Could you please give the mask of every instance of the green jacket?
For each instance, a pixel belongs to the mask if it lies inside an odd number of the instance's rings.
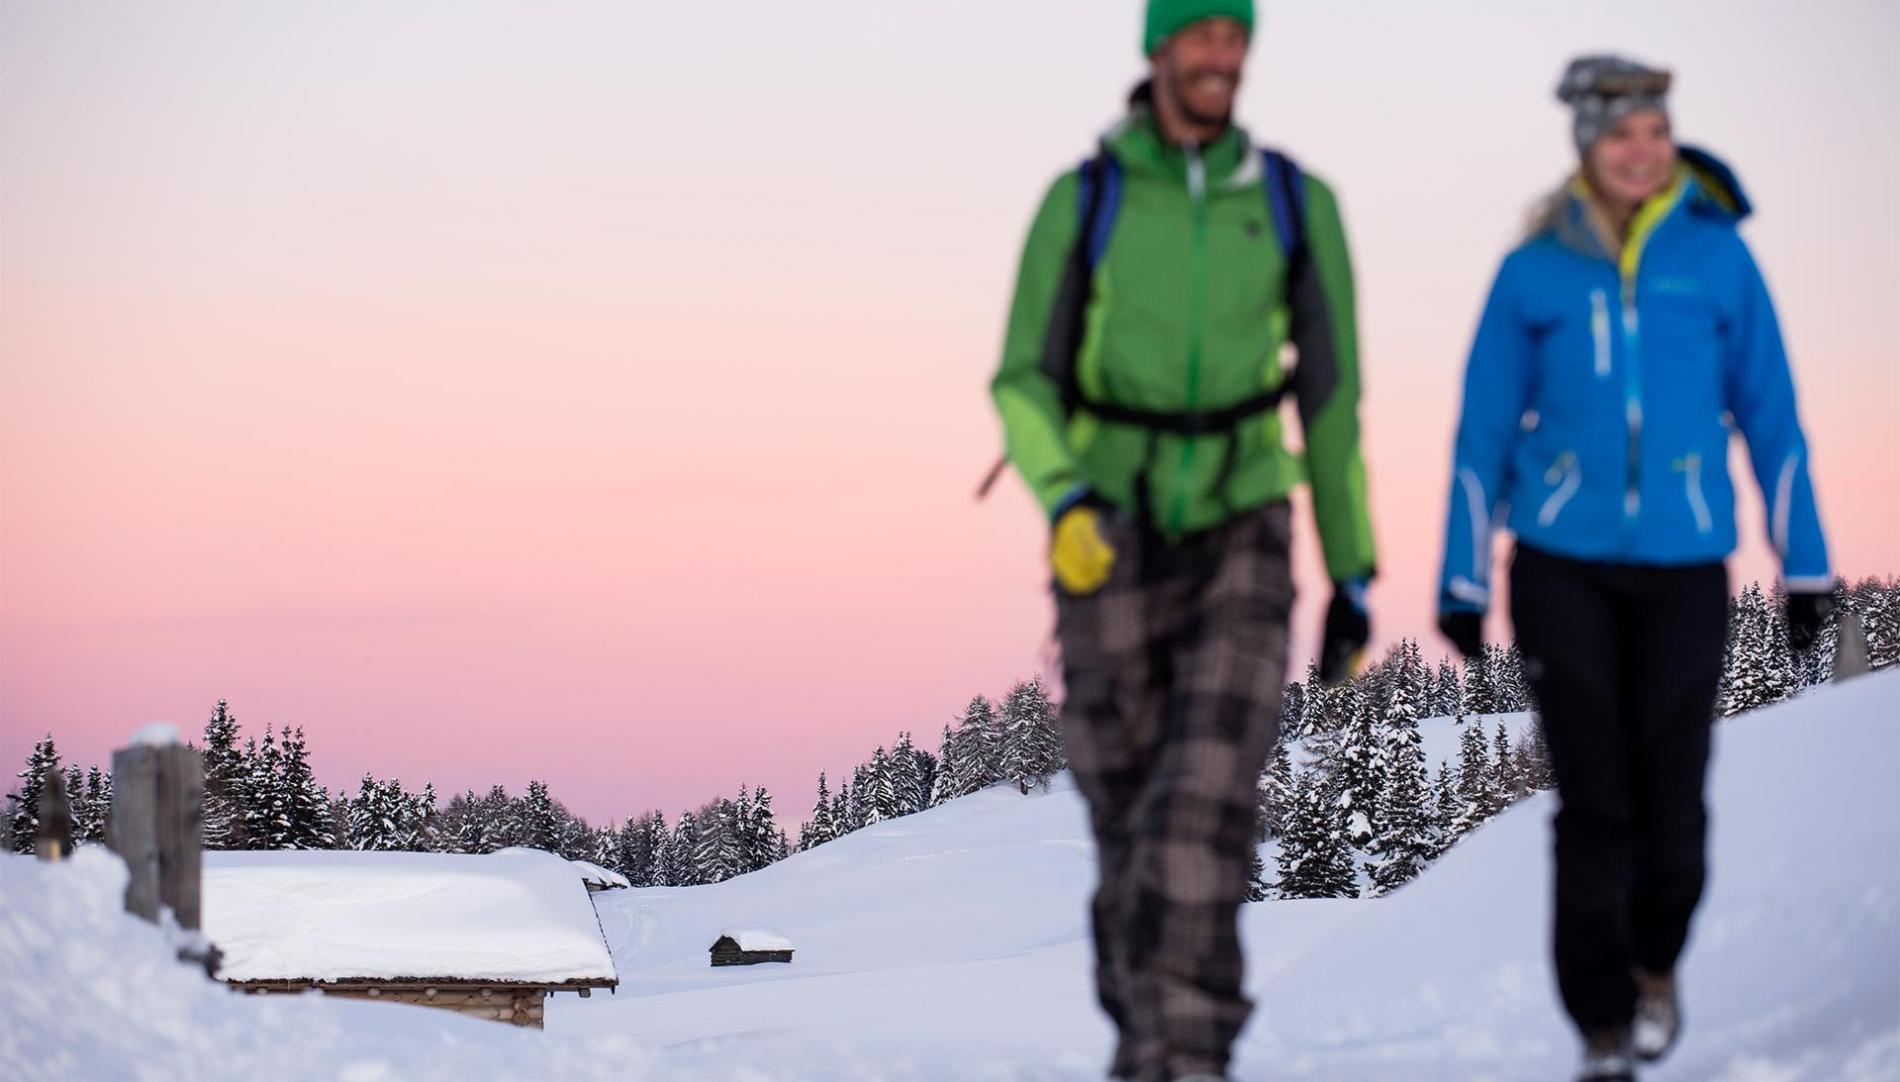
[[[1197,151],[1166,143],[1145,106],[1138,105],[1104,143],[1123,169],[1123,195],[1111,240],[1097,264],[1074,374],[1083,398],[1153,411],[1211,410],[1233,405],[1280,384],[1283,346],[1290,341],[1299,356],[1293,389],[1307,446],[1304,463],[1283,446],[1280,414],[1255,415],[1229,434],[1177,435],[1099,419],[1082,406],[1069,416],[1041,357],[1057,289],[1078,229],[1078,172],[1057,178],[1042,201],[1023,252],[1000,369],[991,383],[1010,458],[1047,512],[1080,484],[1124,510],[1140,506],[1135,489],[1145,473],[1154,527],[1169,540],[1217,525],[1231,516],[1283,498],[1304,478],[1309,479],[1328,572],[1335,581],[1371,574],[1375,561],[1357,414],[1360,387],[1352,274],[1334,194],[1319,178],[1306,176],[1305,225],[1309,257],[1299,281],[1287,282],[1287,260],[1271,223],[1258,151],[1237,127]],[[1232,462],[1222,469],[1229,439],[1238,439]]]

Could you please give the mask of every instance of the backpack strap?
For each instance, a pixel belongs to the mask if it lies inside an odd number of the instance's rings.
[[[1289,284],[1304,269],[1307,253],[1305,229],[1305,177],[1298,164],[1292,158],[1273,148],[1263,148],[1261,152],[1267,201],[1276,232],[1287,260]]]

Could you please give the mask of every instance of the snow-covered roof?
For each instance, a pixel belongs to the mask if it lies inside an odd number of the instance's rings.
[[[570,864],[581,873],[583,883],[603,889],[630,888],[630,882],[621,874],[591,862],[583,860],[571,860]]]
[[[540,851],[514,850],[484,856],[388,852],[216,851],[204,854],[203,930],[225,954],[220,976],[230,980],[432,979],[546,984],[614,982],[618,979],[588,892],[568,861]]]
[[[719,935],[723,938],[729,938],[736,942],[740,951],[788,951],[794,949],[791,941],[781,934],[770,930],[752,929],[723,929]]]

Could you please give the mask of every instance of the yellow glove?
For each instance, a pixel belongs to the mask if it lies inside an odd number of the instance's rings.
[[[1089,594],[1099,589],[1108,580],[1116,555],[1115,550],[1104,538],[1101,531],[1101,514],[1097,509],[1087,506],[1076,506],[1063,513],[1054,527],[1050,557],[1056,579],[1065,591],[1078,595]]]

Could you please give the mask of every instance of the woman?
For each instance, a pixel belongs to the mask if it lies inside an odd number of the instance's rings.
[[[1481,619],[1490,602],[1490,532],[1499,524],[1518,536],[1511,572],[1511,616],[1542,711],[1561,802],[1555,821],[1555,965],[1563,1003],[1585,1039],[1583,1080],[1634,1079],[1634,1061],[1661,1058],[1681,1026],[1674,970],[1704,883],[1704,778],[1724,649],[1728,586],[1723,559],[1734,549],[1733,492],[1726,466],[1731,429],[1740,429],[1769,510],[1770,535],[1783,560],[1791,641],[1806,650],[1830,606],[1833,587],[1789,371],[1771,301],[1737,226],[1751,209],[1731,171],[1709,154],[1674,143],[1665,101],[1671,75],[1614,57],[1588,57],[1572,62],[1557,93],[1574,110],[1579,172],[1549,201],[1497,276],[1470,355],[1456,448],[1440,606],[1440,628],[1469,657],[1481,649]]]

